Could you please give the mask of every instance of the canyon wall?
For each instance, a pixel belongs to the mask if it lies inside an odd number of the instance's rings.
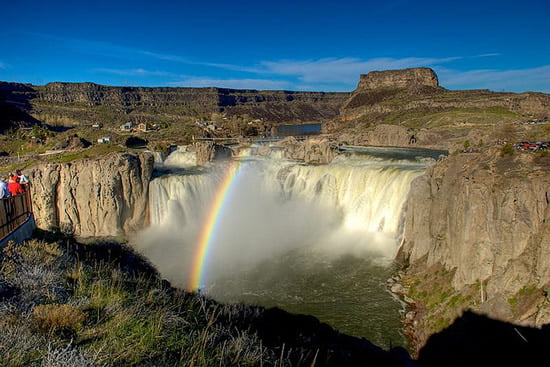
[[[437,76],[433,70],[429,68],[411,68],[407,69],[382,71],[374,71],[367,74],[361,74],[357,90],[367,90],[383,88],[407,88],[413,86],[424,86],[438,88],[439,84]]]
[[[420,112],[426,114],[452,109],[493,108],[497,107],[520,113],[527,113],[543,116],[550,113],[550,95],[541,93],[521,93],[495,92],[487,90],[447,90],[440,87],[437,76],[431,68],[412,68],[411,69],[380,71],[375,71],[361,75],[358,85],[349,98],[342,106],[341,114],[347,118],[357,118],[363,116],[393,113],[400,111]]]
[[[408,267],[408,271],[420,274],[411,285],[435,293],[438,286],[434,269],[443,268],[442,273],[449,273],[452,290],[447,291],[447,295],[465,296],[468,289],[474,289],[473,298],[460,307],[471,308],[501,320],[538,326],[550,322],[550,300],[547,292],[550,286],[550,174],[548,170],[549,157],[532,154],[518,154],[501,156],[500,149],[492,148],[480,153],[456,154],[430,168],[413,182],[407,205],[405,234],[399,257]],[[426,328],[426,320],[416,319],[424,328],[425,337],[436,330]],[[447,308],[457,308],[451,312],[460,311],[458,305],[449,303]],[[441,303],[449,302],[443,293]]]
[[[229,116],[247,116],[267,122],[308,121],[316,121],[330,119],[336,117],[343,102],[349,97],[349,93],[245,90],[221,88],[151,87],[119,87],[99,85],[94,83],[65,83],[61,82],[49,83],[43,86],[35,86],[27,84],[0,82],[0,112],[6,110],[5,116],[0,116],[0,129],[4,123],[7,130],[9,123],[14,126],[21,121],[27,121],[27,125],[37,122],[30,116],[55,115],[62,115],[81,122],[96,120],[104,123],[108,120],[115,122],[124,121],[123,117],[133,112],[149,114],[171,114],[177,116],[197,117],[222,112]],[[23,112],[28,114],[22,117]]]
[[[45,230],[56,231],[81,237],[123,236],[143,228],[148,222],[148,188],[153,169],[154,159],[151,153],[113,153],[100,159],[85,159],[69,163],[47,163],[34,168],[31,173],[33,206],[37,227]]]
[[[356,89],[342,106],[339,117],[325,123],[325,132],[339,134],[345,142],[358,145],[407,146],[414,134],[414,145],[421,147],[452,150],[462,149],[464,142],[496,141],[501,135],[505,125],[534,118],[542,119],[550,116],[550,95],[541,93],[517,93],[495,92],[487,90],[447,90],[439,86],[437,75],[430,68],[415,68],[410,69],[375,72],[362,75]]]

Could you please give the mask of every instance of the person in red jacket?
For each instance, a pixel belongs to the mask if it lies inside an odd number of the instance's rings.
[[[22,185],[18,182],[19,180],[18,176],[14,175],[15,176],[10,177],[8,184],[8,190],[11,194],[13,196],[23,193],[23,189]]]

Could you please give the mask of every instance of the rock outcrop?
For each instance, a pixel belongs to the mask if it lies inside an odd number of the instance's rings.
[[[390,140],[377,138],[382,136],[379,131],[375,131],[379,125],[393,125],[418,131],[417,146],[441,149],[457,150],[466,139],[471,141],[470,133],[475,137],[475,141],[500,138],[494,127],[529,119],[533,117],[542,118],[550,116],[550,95],[541,93],[514,93],[494,92],[487,90],[449,90],[439,87],[437,77],[433,70],[426,68],[373,72],[361,76],[360,82],[347,101],[342,106],[340,116],[324,125],[325,132],[351,136],[358,144],[372,144],[371,141],[376,141],[375,145],[395,145],[396,140],[401,145],[408,144],[408,140],[387,135]],[[428,135],[420,137],[422,129],[429,129]]]
[[[449,272],[451,285],[458,297],[465,294],[467,288],[477,289],[473,302],[468,305],[493,318],[539,326],[550,322],[550,300],[547,295],[550,279],[550,177],[547,158],[523,154],[501,157],[499,149],[493,148],[480,153],[453,155],[431,168],[423,175],[413,181],[407,207],[404,241],[399,256],[412,268],[425,273],[416,282],[425,284],[424,289],[433,289],[433,269],[443,266],[444,272]]]
[[[117,87],[100,85],[93,83],[67,83],[57,82],[39,86],[0,82],[0,112],[4,109],[12,109],[20,114],[32,111],[37,118],[53,116],[63,116],[73,121],[99,121],[105,123],[111,120],[116,123],[127,121],[128,114],[137,109],[140,113],[161,114],[198,117],[214,113],[222,112],[229,116],[246,116],[268,122],[327,120],[336,117],[343,102],[349,97],[349,93],[245,90],[221,88],[151,87]],[[37,121],[28,116],[24,119],[28,125]],[[10,120],[16,121],[17,117],[14,113]]]
[[[31,174],[33,203],[35,218],[38,228],[83,237],[123,236],[134,232],[144,227],[148,221],[148,188],[153,169],[154,159],[151,153],[113,153],[105,157],[97,159],[85,159],[69,163],[50,163],[41,165],[32,170]]]
[[[309,137],[304,140],[297,140],[296,138],[291,136],[284,139],[276,143],[273,148],[277,150],[282,150],[283,157],[287,159],[303,161],[308,164],[328,164],[339,154],[336,143],[326,138],[320,137]],[[258,154],[266,155],[270,155],[272,147],[267,146]]]
[[[429,68],[411,68],[407,69],[382,71],[374,71],[367,74],[361,74],[357,90],[367,90],[387,88],[408,88],[425,86],[435,88],[439,87],[438,79],[437,76],[433,70]]]
[[[413,129],[395,125],[381,124],[375,126],[373,129],[357,134],[350,135],[345,133],[340,136],[340,140],[352,145],[396,146],[404,147],[407,146],[413,147],[418,146],[444,146],[441,142],[442,138],[437,134],[433,133],[426,129]]]
[[[204,141],[202,142],[197,142],[188,147],[188,151],[196,153],[197,165],[203,166],[209,162],[219,159],[231,159],[232,154],[230,149],[222,145],[217,144],[211,141]]]

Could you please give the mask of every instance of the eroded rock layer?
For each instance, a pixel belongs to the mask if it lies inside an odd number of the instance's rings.
[[[136,231],[148,223],[148,188],[153,169],[154,160],[152,154],[114,153],[100,159],[85,159],[69,163],[48,163],[36,167],[31,173],[33,203],[36,223],[39,228],[85,237],[98,236],[123,236]]]
[[[413,182],[407,206],[405,236],[400,255],[416,278],[406,285],[416,290],[412,295],[422,298],[428,307],[427,316],[418,320],[424,338],[453,320],[448,314],[460,312],[461,308],[473,308],[500,320],[539,326],[550,322],[550,310],[547,292],[550,282],[550,180],[547,157],[522,154],[501,156],[499,149],[490,149],[482,153],[456,154],[430,168]],[[445,321],[438,325],[432,324],[435,312],[440,312],[439,318]],[[438,302],[444,306],[437,305],[432,294],[442,292]],[[438,282],[447,282],[452,288],[444,289]]]

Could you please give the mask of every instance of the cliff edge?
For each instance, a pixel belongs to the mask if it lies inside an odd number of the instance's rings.
[[[408,266],[403,283],[406,295],[414,300],[413,307],[417,313],[411,322],[417,322],[416,330],[420,331],[419,342],[421,345],[429,335],[442,329],[464,310],[469,308],[500,320],[539,327],[550,322],[550,300],[548,293],[550,281],[550,173],[548,166],[550,159],[544,155],[528,154],[501,155],[498,148],[490,148],[481,153],[456,154],[428,169],[426,173],[413,181],[407,205],[404,240],[399,256]]]
[[[426,87],[439,88],[439,82],[436,74],[431,68],[410,68],[408,69],[381,71],[375,71],[360,75],[360,80],[356,91],[363,90],[370,90],[384,88],[397,88]]]
[[[517,93],[495,92],[487,90],[448,90],[440,86],[436,73],[431,68],[413,68],[401,70],[375,71],[361,76],[357,87],[343,104],[338,117],[325,124],[325,132],[339,134],[344,142],[356,145],[407,146],[414,142],[414,146],[439,149],[455,150],[461,148],[465,140],[476,141],[484,141],[495,140],[500,137],[502,126],[515,122],[538,118],[543,119],[550,116],[550,95],[542,93]]]
[[[154,159],[151,153],[114,153],[98,159],[86,159],[68,163],[54,163],[42,164],[31,171],[33,206],[37,227],[45,230],[56,231],[80,237],[124,236],[146,226],[148,219],[148,188],[153,169]]]

